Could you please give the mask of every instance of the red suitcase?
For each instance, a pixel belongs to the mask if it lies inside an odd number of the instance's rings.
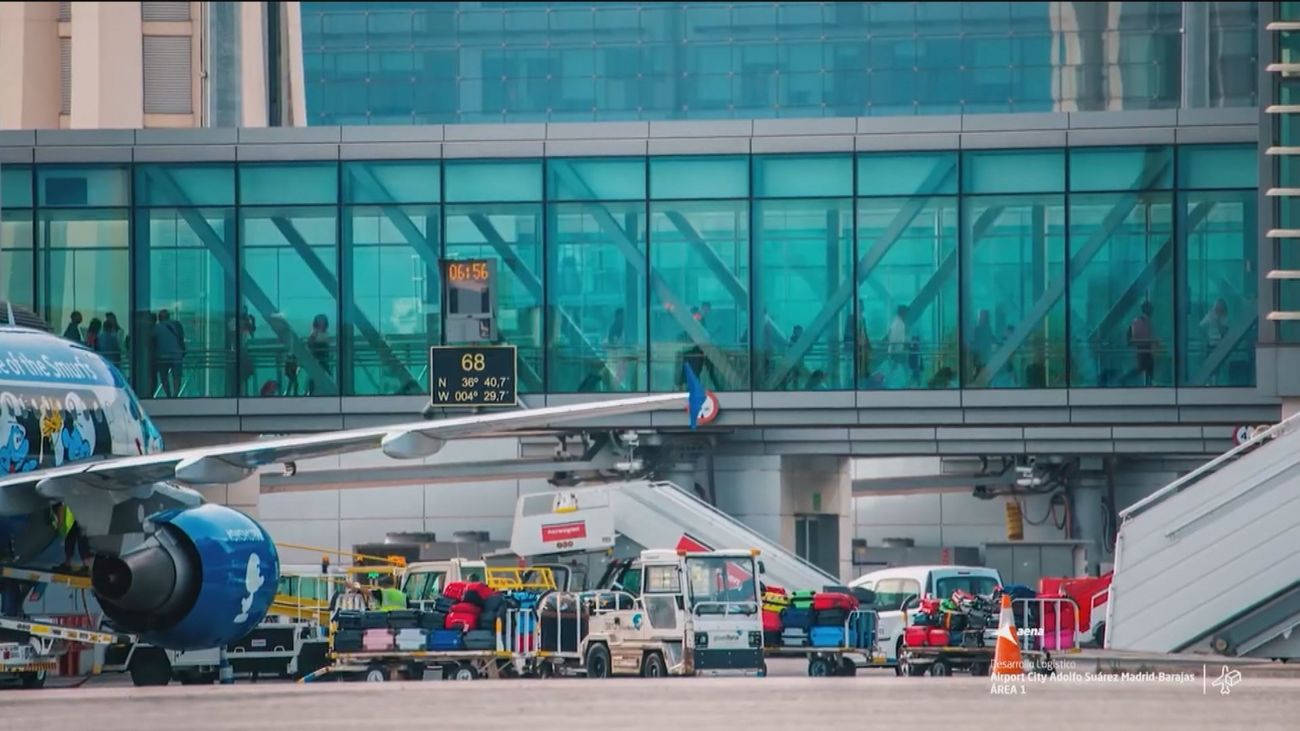
[[[764,632],[782,632],[782,624],[780,614],[776,612],[762,611],[762,627]]]
[[[442,591],[443,595],[459,602],[463,600],[467,585],[466,582],[450,582]]]
[[[945,629],[933,628],[928,628],[927,644],[931,646],[947,646],[949,642],[949,631]]]
[[[445,629],[458,629],[465,631],[476,629],[479,618],[479,613],[459,612],[452,612],[447,615]]]
[[[929,628],[920,626],[911,626],[906,628],[905,627],[904,640],[905,647],[921,647],[926,646],[929,634]]]
[[[856,598],[849,595],[837,593],[826,592],[822,593],[818,593],[814,595],[812,608],[816,611],[821,611],[835,609],[842,609],[850,611],[857,608],[857,602]]]

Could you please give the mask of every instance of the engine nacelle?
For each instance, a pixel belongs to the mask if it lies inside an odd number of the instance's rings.
[[[156,529],[141,546],[121,555],[95,559],[91,579],[94,593],[110,623],[119,630],[138,635],[142,641],[167,649],[188,650],[225,646],[242,638],[262,620],[273,601],[279,577],[279,562],[275,546],[260,525],[246,515],[221,505],[205,504],[193,509],[166,511],[150,518]]]

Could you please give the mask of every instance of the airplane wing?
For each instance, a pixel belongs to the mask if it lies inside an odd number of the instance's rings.
[[[143,500],[161,490],[175,502],[198,504],[197,494],[183,488],[163,488],[157,482],[196,485],[224,484],[244,479],[262,466],[378,448],[395,459],[415,459],[432,455],[448,440],[554,425],[573,420],[682,407],[699,402],[695,394],[675,393],[626,398],[598,402],[495,413],[252,441],[221,446],[161,452],[156,454],[91,461],[0,477],[0,514],[16,514],[38,508],[42,504],[98,490],[130,494]]]

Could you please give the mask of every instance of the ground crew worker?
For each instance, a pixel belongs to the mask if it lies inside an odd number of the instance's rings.
[[[59,570],[73,571],[81,573],[86,571],[85,563],[90,552],[87,539],[81,527],[76,521],[72,512],[64,503],[56,503],[52,508],[52,517],[54,526],[59,535],[64,539],[64,549],[65,559]],[[72,556],[75,548],[81,564],[74,569],[72,565]]]
[[[408,609],[407,599],[405,593],[393,586],[395,580],[391,577],[382,583],[380,588],[371,592],[378,602],[378,611],[384,612]]]

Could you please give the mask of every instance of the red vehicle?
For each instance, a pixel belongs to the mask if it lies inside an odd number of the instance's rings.
[[[1098,577],[1044,577],[1040,580],[1039,597],[1067,597],[1073,600],[1078,607],[1078,628],[1081,642],[1092,642],[1099,646],[1104,646],[1105,613],[1113,571]]]

